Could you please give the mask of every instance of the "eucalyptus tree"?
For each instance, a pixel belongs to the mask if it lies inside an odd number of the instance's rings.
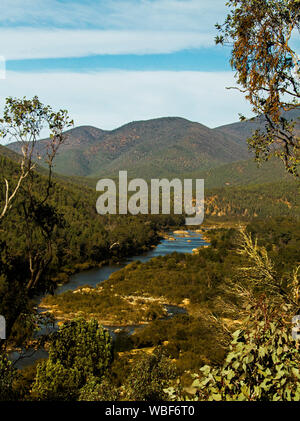
[[[216,38],[216,44],[228,45],[232,46],[230,63],[232,67],[236,71],[237,89],[244,93],[246,98],[250,103],[255,114],[261,116],[265,124],[264,129],[255,130],[252,137],[248,141],[250,147],[254,150],[257,160],[268,160],[271,155],[275,154],[282,159],[288,172],[299,177],[300,147],[300,139],[295,130],[295,121],[291,121],[286,114],[287,111],[298,110],[300,106],[299,59],[293,41],[299,33],[300,0],[229,0],[226,4],[231,9],[223,24],[217,24],[216,27],[220,33]]]
[[[7,323],[7,338],[9,338],[14,324],[21,315],[29,311],[28,301],[37,291],[45,289],[45,275],[53,257],[53,234],[57,226],[63,224],[63,219],[51,203],[54,190],[53,175],[54,161],[59,149],[66,137],[64,130],[74,124],[66,110],[53,111],[49,105],[43,105],[36,96],[31,99],[24,98],[20,99],[10,97],[6,99],[3,115],[0,120],[0,136],[10,142],[16,142],[18,153],[13,172],[9,177],[1,173],[0,206],[0,225],[1,231],[0,248],[1,254],[0,277],[0,313],[6,317]],[[9,247],[6,240],[7,220],[15,219],[15,225],[18,229],[18,235],[22,234],[25,239],[26,246],[25,255],[21,263],[13,251]],[[43,163],[44,167],[43,183],[39,183],[36,171],[39,167],[37,163]],[[43,142],[45,150],[41,151],[39,140],[43,133],[49,134],[49,141]]]

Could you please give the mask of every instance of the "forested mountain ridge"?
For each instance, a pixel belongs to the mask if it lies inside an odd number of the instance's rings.
[[[263,129],[262,118],[239,122],[211,129],[199,123],[176,117],[166,117],[149,120],[131,122],[111,131],[89,126],[76,127],[66,131],[66,139],[56,158],[56,172],[64,175],[97,177],[102,176],[117,176],[119,170],[127,169],[129,176],[146,178],[161,177],[181,177],[188,173],[202,173],[227,164],[244,160],[249,160],[252,156],[247,147],[246,139],[258,128]],[[37,141],[36,152],[40,155],[44,155],[48,139]],[[296,121],[299,116],[299,110],[293,110],[287,114],[287,117]],[[16,152],[20,152],[20,146],[16,143],[11,143],[6,146]],[[295,133],[300,132],[300,125],[296,122]],[[274,167],[273,175],[277,174],[277,168]]]
[[[85,126],[72,129],[67,132],[67,138],[56,159],[56,171],[66,175],[89,176],[109,175],[116,174],[119,169],[127,169],[132,176],[145,175],[152,177],[158,176],[179,175],[190,170],[212,168],[224,163],[247,159],[249,155],[246,145],[226,133],[220,133],[200,124],[176,117],[170,117],[130,123],[111,131],[104,131],[89,126]],[[36,151],[43,156],[47,139],[38,142]],[[13,143],[7,147],[17,152],[19,151],[19,144]]]
[[[277,159],[273,159],[267,162],[262,163],[259,167],[252,157],[251,159],[224,164],[210,169],[189,171],[181,174],[178,178],[182,179],[187,178],[202,178],[205,182],[205,189],[219,188],[224,187],[253,185],[277,182],[281,181],[288,182],[293,181],[293,177],[285,171],[284,167],[281,161]],[[86,186],[94,190],[99,177],[71,176],[63,175],[55,172],[54,177],[56,180]],[[20,156],[9,148],[0,145],[0,154],[16,161],[20,161]],[[45,175],[47,170],[37,164],[36,171]],[[118,179],[117,174],[112,178]],[[57,168],[55,165],[54,169],[56,172]]]
[[[228,165],[200,174],[205,180],[205,210],[206,218],[234,218],[249,219],[257,217],[272,217],[283,216],[300,217],[300,200],[299,183],[290,176],[285,174],[285,178],[272,179],[273,168],[270,164],[269,173],[265,170],[263,174],[268,174],[267,182],[262,183],[262,177],[258,177],[256,183],[249,183],[247,176],[247,170],[251,179],[252,168],[248,169],[252,164],[254,169],[256,164],[251,161],[243,161]],[[54,194],[52,202],[58,210],[64,214],[71,229],[74,224],[74,236],[80,224],[88,229],[87,236],[89,245],[103,242],[105,237],[105,245],[102,249],[104,258],[110,257],[108,238],[108,231],[112,242],[117,241],[118,235],[113,233],[117,226],[124,227],[128,224],[128,230],[133,223],[133,228],[143,222],[146,216],[137,217],[115,216],[105,216],[97,215],[95,206],[97,197],[97,193],[93,187],[93,183],[89,186],[83,178],[54,175]],[[15,161],[20,157],[5,147],[0,147],[1,196],[4,192],[4,176],[13,182],[14,176],[19,171]],[[36,193],[43,189],[44,180],[46,171],[42,167],[37,167],[35,175],[36,179]],[[149,216],[152,221],[150,225],[158,227],[164,225],[164,216]],[[73,252],[73,257],[79,261],[83,259],[80,256],[80,245],[78,244],[79,250]],[[235,182],[225,182],[237,171]],[[128,254],[125,250],[118,249],[121,254]],[[225,170],[228,170],[228,177],[224,178]],[[90,250],[84,257],[93,255]],[[84,235],[84,230],[80,229],[80,235]],[[132,242],[131,247],[137,247]],[[245,171],[245,178],[241,177]],[[144,243],[141,239],[140,246]],[[128,245],[125,246],[129,252]],[[180,219],[176,218],[179,224]],[[110,227],[111,223],[114,228]]]

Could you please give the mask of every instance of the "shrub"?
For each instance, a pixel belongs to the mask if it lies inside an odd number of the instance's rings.
[[[112,360],[112,344],[110,335],[94,320],[87,322],[83,319],[75,319],[75,320],[65,323],[53,337],[50,347],[48,360],[39,364],[37,368],[37,373],[33,389],[33,394],[37,399],[50,400],[66,400],[75,399],[79,396],[81,388],[93,377],[97,377],[100,381],[107,371],[111,364]]]

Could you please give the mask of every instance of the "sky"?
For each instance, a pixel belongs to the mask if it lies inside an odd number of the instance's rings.
[[[0,71],[0,105],[2,108],[6,96],[18,97],[38,95],[41,101],[57,109],[67,109],[76,126],[91,125],[107,130],[111,130],[129,122],[167,116],[179,116],[213,127],[237,121],[239,112],[251,117],[251,109],[240,92],[225,88],[234,85],[234,73],[229,66],[230,48],[214,45],[214,38],[217,34],[214,24],[223,22],[227,13],[226,0],[14,0],[0,0],[0,36],[2,41],[0,48],[0,67],[6,66],[5,77]]]

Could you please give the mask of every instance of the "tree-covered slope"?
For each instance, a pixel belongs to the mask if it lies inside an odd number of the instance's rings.
[[[205,188],[208,189],[220,187],[239,186],[269,183],[283,181],[293,181],[293,176],[287,173],[287,172],[284,168],[283,163],[278,159],[273,159],[263,163],[259,166],[253,159],[248,160],[239,161],[223,165],[204,171],[194,171],[190,173],[184,174],[184,178],[202,178],[205,182]]]
[[[280,181],[280,182],[243,186],[235,186],[211,189],[207,190],[205,194],[205,213],[207,217],[237,219],[244,219],[248,220],[257,217],[264,218],[288,216],[294,218],[300,218],[300,187],[299,182],[295,181],[286,182]]]
[[[119,170],[127,170],[133,176],[155,177],[160,176],[179,175],[190,170],[212,168],[224,163],[245,159],[249,157],[246,145],[239,142],[231,136],[224,133],[220,133],[200,124],[176,117],[170,117],[129,123],[115,130],[105,131],[88,126],[71,129],[67,133],[67,139],[62,146],[56,159],[56,171],[65,175],[84,176],[116,175]],[[45,153],[47,139],[38,142],[37,151],[41,156]],[[19,152],[19,144],[13,143],[7,146],[15,151]]]
[[[66,176],[79,177],[87,176],[93,178],[118,176],[118,171],[127,170],[130,177],[156,178],[157,177],[182,178],[189,175],[206,179],[208,187],[221,187],[227,183],[234,184],[262,183],[279,180],[286,177],[282,167],[278,161],[264,164],[259,171],[255,165],[250,159],[251,155],[248,150],[246,141],[257,127],[263,129],[262,118],[239,122],[211,129],[203,125],[177,117],[169,117],[129,123],[112,131],[106,131],[90,126],[77,127],[66,132],[67,137],[58,154],[55,161],[55,172]],[[43,156],[46,150],[47,138],[36,143],[36,153]],[[288,113],[287,117],[296,121],[299,116],[299,111],[295,110]],[[20,152],[20,146],[16,143],[12,143],[6,146],[15,152]],[[299,123],[294,130],[299,131]]]
[[[173,223],[178,226],[182,218],[178,216],[174,217],[168,215],[164,216],[156,215],[152,216],[110,215],[99,215],[96,211],[97,192],[90,188],[79,183],[73,184],[66,179],[56,178],[53,182],[51,198],[49,204],[61,222],[54,227],[53,234],[54,238],[53,257],[49,270],[49,274],[55,282],[57,272],[64,273],[67,280],[67,274],[75,270],[77,265],[93,266],[112,258],[119,259],[127,255],[147,249],[158,240],[157,231]],[[7,215],[2,222],[0,233],[0,244],[3,240],[16,256],[20,256],[21,260],[26,261],[27,255],[27,240],[26,222],[23,205],[28,199],[25,187],[29,179],[25,179]],[[19,165],[14,161],[0,154],[0,201],[1,209],[4,202],[5,192],[4,178],[8,180],[10,189],[14,187],[18,179]],[[33,175],[33,196],[40,200],[44,195],[47,188],[47,178],[36,171]],[[38,233],[35,241],[37,246],[43,239]],[[116,247],[111,247],[112,243],[117,243]]]

